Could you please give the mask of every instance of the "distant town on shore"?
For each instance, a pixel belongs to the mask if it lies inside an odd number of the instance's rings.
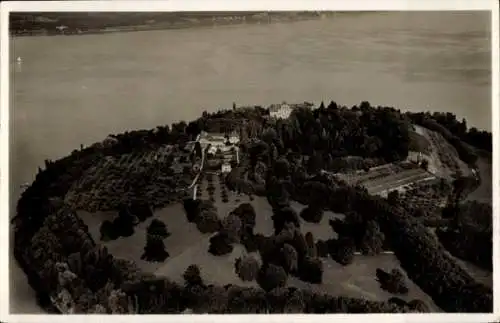
[[[93,12],[85,13],[81,12],[33,13],[10,13],[10,34],[17,36],[40,35],[72,35],[126,31],[156,30],[165,29],[177,29],[201,26],[213,26],[286,22],[329,17],[340,13],[305,11],[303,12],[153,12],[117,13]]]

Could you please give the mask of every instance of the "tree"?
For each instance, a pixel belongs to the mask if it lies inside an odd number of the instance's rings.
[[[283,313],[286,313],[293,314],[291,313],[300,314],[304,313],[304,309],[306,304],[306,302],[304,298],[304,293],[300,290],[293,290],[287,289],[289,290],[289,292],[285,300],[285,303],[283,309]]]
[[[239,217],[241,220],[243,228],[248,228],[252,229],[255,227],[256,221],[256,213],[252,204],[248,203],[242,203],[235,209],[234,209],[232,213]]]
[[[187,198],[189,199],[184,199],[183,203],[185,212],[186,212],[187,218],[189,222],[196,222],[198,216],[200,215],[201,211],[201,201],[199,200],[194,200],[191,198]]]
[[[119,235],[119,236],[128,237],[134,234],[134,226],[135,218],[127,207],[122,207],[119,212],[118,216],[114,218],[113,222],[113,226],[116,231]]]
[[[283,179],[287,177],[289,175],[290,171],[290,167],[289,163],[286,158],[280,158],[275,162],[274,167],[274,175],[279,179]]]
[[[292,223],[296,228],[300,228],[300,222],[297,213],[290,207],[285,207],[283,208],[275,208],[272,217],[275,235],[279,234],[284,228],[286,223]]]
[[[429,166],[429,163],[427,159],[424,159],[421,163],[421,168],[427,171]]]
[[[258,273],[260,268],[259,262],[252,256],[245,256],[242,258],[237,258],[235,262],[235,270],[240,279],[244,281],[252,281],[257,278]]]
[[[393,269],[390,274],[381,269],[379,267],[376,271],[377,278],[380,283],[382,288],[394,294],[408,294],[408,288],[406,285],[405,278],[402,272],[397,269]]]
[[[203,286],[203,281],[201,277],[201,274],[200,269],[198,265],[193,264],[189,266],[188,266],[183,275],[184,280],[187,285],[198,285]]]
[[[392,297],[387,301],[390,303],[392,303],[400,307],[403,307],[408,305],[406,301],[400,298],[396,297]]]
[[[321,222],[323,215],[323,211],[320,207],[312,205],[308,205],[310,206],[304,208],[300,213],[301,219],[302,217],[305,221],[313,223],[317,223]]]
[[[319,284],[322,282],[323,266],[322,261],[318,258],[309,257],[305,257],[299,264],[299,276],[301,280],[315,284]]]
[[[225,234],[229,238],[231,242],[239,242],[242,230],[242,222],[239,217],[233,214],[229,214],[222,222],[221,227],[221,232]]]
[[[267,292],[275,288],[280,287],[285,287],[287,280],[287,275],[285,270],[280,266],[272,264],[268,264],[262,266],[258,276],[258,282],[261,287]]]
[[[345,237],[337,240],[329,240],[329,249],[331,257],[340,264],[345,266],[352,263],[354,256],[355,249],[356,247],[354,241],[349,238]]]
[[[430,310],[427,304],[421,300],[419,299],[415,299],[407,303],[408,306],[412,311],[422,313],[429,313],[430,311]]]
[[[147,261],[162,262],[169,257],[169,253],[165,250],[165,246],[162,238],[158,236],[154,236],[148,235],[146,245],[144,248],[144,252],[141,258]]]
[[[148,218],[152,217],[153,216],[153,212],[151,208],[147,203],[139,200],[135,200],[131,205],[130,209],[130,213],[137,217],[140,222],[144,221]]]
[[[283,259],[283,268],[288,272],[297,272],[298,268],[298,254],[295,248],[286,242],[282,247],[281,252]]]
[[[275,236],[275,242],[279,245],[281,245],[287,242],[291,242],[293,239],[295,235],[296,229],[293,223],[287,222],[289,223],[285,223],[285,226],[278,235]]]
[[[247,230],[245,230],[242,235],[241,240],[242,245],[243,245],[248,253],[258,251],[258,245],[256,240],[256,236],[251,231]]]
[[[388,202],[394,205],[395,205],[400,202],[398,201],[400,200],[399,191],[395,190],[391,190],[393,191],[390,191],[387,197]]]
[[[219,233],[210,238],[209,253],[210,253],[216,256],[219,256],[231,253],[233,250],[233,246],[231,243],[231,241],[227,235],[219,232]]]
[[[150,235],[154,235],[159,236],[163,238],[167,238],[170,234],[167,229],[165,223],[159,220],[155,219],[153,219],[147,229],[147,234]]]
[[[305,236],[305,240],[307,244],[308,248],[308,255],[312,257],[316,257],[317,255],[316,244],[315,246],[314,238],[311,232],[307,232]]]
[[[316,248],[318,257],[325,258],[327,258],[329,254],[327,241],[319,240],[316,243]]]
[[[198,229],[201,233],[213,233],[219,231],[221,227],[221,223],[218,217],[217,213],[216,213],[212,210],[208,211],[203,211],[198,217],[196,221],[196,225]]]
[[[366,223],[365,229],[365,233],[361,241],[360,246],[361,251],[365,254],[370,255],[374,255],[378,254],[383,251],[383,248],[385,236],[381,231],[379,226],[377,222],[373,220],[371,220]]]
[[[116,240],[119,236],[117,232],[116,232],[112,222],[108,220],[106,220],[102,222],[100,229],[100,240],[103,241]]]

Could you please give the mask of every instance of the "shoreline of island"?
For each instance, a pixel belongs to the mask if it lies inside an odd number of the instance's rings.
[[[428,234],[424,225],[414,221],[414,216],[404,203],[398,202],[399,194],[389,194],[388,199],[370,195],[367,189],[353,186],[320,171],[328,167],[345,167],[334,163],[341,155],[360,151],[362,162],[347,158],[347,163],[355,161],[354,167],[369,172],[377,163],[386,162],[396,164],[407,159],[408,151],[418,149],[425,153],[429,146],[416,144],[410,150],[409,135],[405,130],[409,122],[431,128],[438,134],[441,142],[449,141],[472,168],[478,158],[461,141],[469,136],[474,143],[481,138],[476,132],[472,136],[462,122],[445,118],[446,114],[404,113],[389,107],[372,107],[367,101],[351,109],[338,105],[332,101],[326,108],[323,103],[313,110],[306,104],[295,107],[294,113],[290,105],[275,105],[266,109],[259,107],[240,108],[207,114],[188,123],[180,122],[150,130],[137,130],[111,136],[104,141],[75,151],[70,155],[55,161],[46,161],[45,169],[40,169],[35,181],[22,195],[18,203],[17,216],[13,219],[16,229],[14,246],[16,258],[36,289],[49,296],[54,303],[69,299],[81,308],[93,311],[115,311],[94,300],[91,308],[85,308],[83,298],[87,297],[96,282],[89,273],[78,266],[79,256],[74,254],[83,251],[98,262],[94,266],[112,267],[126,275],[134,273],[141,282],[127,285],[116,283],[114,290],[104,290],[106,296],[124,298],[138,295],[153,286],[169,295],[186,287],[150,277],[145,272],[135,273],[136,267],[132,265],[121,267],[120,259],[111,257],[93,238],[77,214],[64,206],[63,201],[78,179],[82,179],[89,169],[94,179],[98,177],[94,166],[100,162],[112,165],[115,176],[120,174],[120,165],[129,159],[128,154],[135,154],[139,164],[146,158],[150,163],[149,167],[133,165],[138,174],[129,174],[140,189],[132,189],[133,194],[140,194],[149,183],[146,178],[156,178],[150,169],[163,172],[172,178],[163,184],[173,188],[165,203],[173,203],[184,196],[175,193],[175,185],[193,176],[189,162],[192,150],[187,147],[188,142],[207,140],[206,152],[209,153],[211,143],[218,145],[214,134],[227,132],[233,126],[240,130],[239,140],[248,146],[242,150],[243,165],[237,166],[228,175],[227,183],[230,188],[266,198],[275,210],[285,207],[293,200],[309,206],[309,213],[299,215],[316,217],[315,205],[339,213],[353,211],[377,224],[383,232],[403,243],[393,246],[394,252],[411,279],[442,308],[447,311],[483,312],[491,307],[491,290],[478,283],[448,255]],[[322,147],[320,140],[329,141],[336,126],[327,126],[332,118],[341,125],[341,120],[358,120],[362,125],[380,133],[382,149],[378,151],[372,144],[361,152],[358,148],[345,148],[353,151],[342,153],[342,146],[338,145],[340,156],[319,153],[315,150],[308,150],[311,146],[301,131],[314,131],[314,117],[324,129],[306,138],[314,138],[316,147]],[[385,301],[364,301],[354,298],[328,296],[329,311],[405,312],[413,310],[409,307]],[[78,289],[61,287],[57,280],[57,269],[66,278],[75,276],[71,284],[78,284]],[[364,163],[367,148],[374,154],[381,154],[380,159]],[[158,163],[180,163],[185,160],[179,169],[162,169]],[[59,250],[61,242],[69,233],[73,244],[64,244],[70,251]],[[418,158],[412,170],[424,172],[429,171]],[[63,254],[68,253],[67,264],[59,264],[60,258],[53,254],[58,250]],[[308,258],[301,260],[310,268],[317,269],[317,263]],[[147,204],[155,202],[156,191],[145,199]],[[272,299],[273,295],[266,291],[262,296],[265,301]],[[307,306],[326,306],[309,299]],[[206,297],[212,291],[198,285]],[[45,264],[40,265],[36,250],[40,252]],[[200,132],[208,129],[212,134],[210,139]],[[426,275],[437,275],[438,280],[429,280]],[[158,147],[169,152],[158,156]],[[377,119],[383,124],[374,126],[373,118]],[[448,303],[449,295],[453,295],[455,303]],[[349,122],[345,127],[356,135]],[[293,186],[288,196],[285,192],[289,186]],[[222,137],[221,150],[227,145]],[[117,158],[116,166],[108,157]],[[172,310],[167,303],[163,310]],[[386,127],[397,134],[388,133]],[[77,276],[72,272],[82,270]],[[283,223],[295,220],[283,219]],[[423,139],[416,136],[417,143]],[[403,140],[395,139],[400,134]]]

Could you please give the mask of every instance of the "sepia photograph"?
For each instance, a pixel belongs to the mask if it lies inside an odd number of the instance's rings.
[[[493,9],[498,17],[498,2],[478,0],[484,10],[331,10],[287,10],[284,1],[282,10],[219,10],[156,10],[120,11],[120,1],[107,2],[107,10],[61,11],[60,0],[37,11],[22,1],[8,11],[8,25],[2,45],[2,68],[3,101],[2,133],[9,136],[1,179],[8,191],[2,226],[8,227],[8,270],[9,289],[0,288],[8,303],[7,314],[218,314],[493,313],[493,212],[494,196],[492,131],[497,129],[493,95]]]

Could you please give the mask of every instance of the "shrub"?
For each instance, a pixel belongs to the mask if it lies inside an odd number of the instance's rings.
[[[281,266],[277,266],[272,264],[264,264],[261,268],[258,275],[258,283],[265,291],[269,291],[275,288],[280,287],[285,287],[287,280],[287,275],[285,270]]]
[[[184,280],[187,285],[198,285],[202,286],[203,285],[203,281],[202,281],[200,269],[198,265],[193,264],[189,266],[188,266],[183,275]]]
[[[155,219],[153,219],[147,229],[147,234],[151,235],[155,235],[159,236],[163,238],[167,238],[170,234],[167,229],[165,223],[159,220]]]
[[[323,265],[322,261],[318,258],[306,257],[299,264],[299,276],[301,280],[311,283],[317,284],[321,284],[322,280],[323,269]]]
[[[237,258],[235,262],[235,270],[240,279],[244,281],[253,281],[257,277],[260,267],[259,262],[252,256],[246,256],[242,258]]]
[[[321,222],[323,215],[323,210],[319,207],[311,205],[309,206],[304,208],[300,213],[300,217],[306,221],[306,222],[317,223]]]
[[[216,256],[219,256],[231,253],[233,250],[233,246],[230,241],[229,237],[228,237],[224,234],[219,232],[217,234],[210,238],[209,253],[210,253]]]

